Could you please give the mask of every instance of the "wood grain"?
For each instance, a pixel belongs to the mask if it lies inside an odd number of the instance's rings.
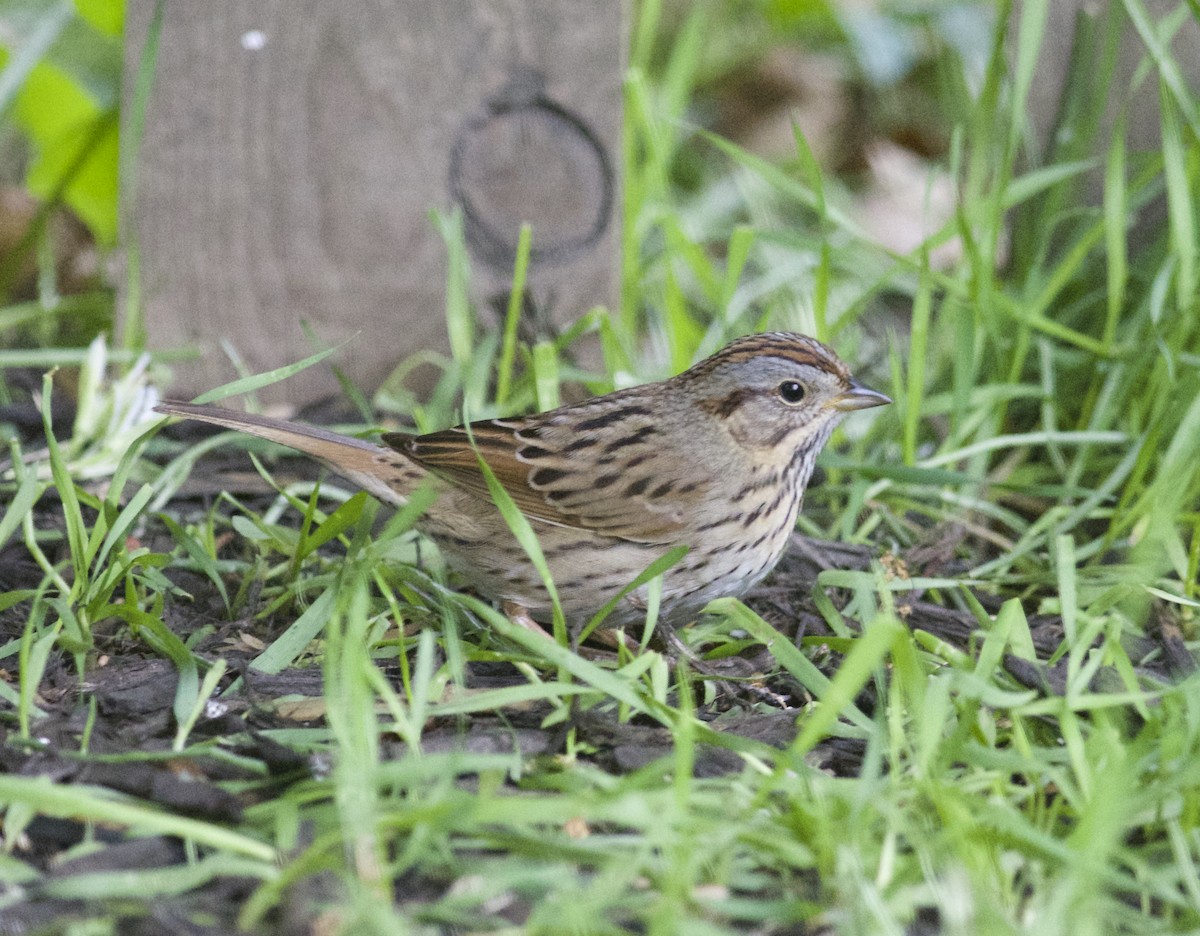
[[[371,390],[406,356],[421,349],[446,349],[444,318],[446,250],[429,211],[450,211],[454,195],[466,200],[474,295],[482,327],[495,327],[491,299],[508,289],[511,247],[522,219],[533,223],[532,303],[561,325],[597,305],[617,302],[617,193],[623,36],[622,0],[581,3],[570,0],[411,0],[333,4],[312,0],[207,0],[201,3],[166,3],[155,84],[148,106],[136,191],[123,193],[125,239],[139,251],[145,316],[152,347],[196,346],[201,360],[178,369],[175,394],[197,392],[236,375],[220,344],[227,340],[253,372],[279,366],[312,353],[306,324],[322,346],[359,334],[334,360],[361,386]],[[268,400],[307,400],[337,390],[330,369],[317,367],[264,394]],[[130,0],[127,15],[127,90],[132,87],[154,2]]]

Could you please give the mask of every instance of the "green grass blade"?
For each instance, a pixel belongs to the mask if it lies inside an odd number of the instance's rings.
[[[297,362],[255,375],[244,377],[220,386],[197,396],[192,402],[199,404],[210,403],[236,395],[250,393],[288,378],[325,360],[355,338],[351,337],[331,348],[323,350]]]

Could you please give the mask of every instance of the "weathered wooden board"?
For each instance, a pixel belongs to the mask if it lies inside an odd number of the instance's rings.
[[[1082,55],[1082,71],[1085,75],[1099,67],[1096,59],[1104,41],[1104,24],[1110,13],[1116,13],[1121,31],[1116,48],[1116,61],[1111,86],[1094,88],[1094,93],[1106,95],[1107,107],[1094,144],[1095,151],[1081,155],[1104,157],[1119,110],[1125,109],[1127,146],[1132,153],[1160,149],[1161,112],[1158,80],[1152,69],[1136,86],[1133,81],[1148,54],[1145,44],[1128,18],[1119,11],[1090,0],[1057,0],[1047,6],[1045,31],[1027,101],[1027,111],[1036,147],[1049,149],[1060,118],[1072,56]],[[1189,17],[1171,32],[1171,49],[1185,82],[1194,87],[1200,84],[1200,25]],[[1142,5],[1153,23],[1161,23],[1177,9],[1174,0],[1148,0]],[[1019,1],[1010,20],[1009,47],[1014,62],[1024,3]],[[1099,165],[1089,177],[1092,200],[1100,200],[1104,168]],[[1091,45],[1075,50],[1082,34],[1092,34]]]
[[[480,321],[494,324],[491,298],[506,291],[517,232],[523,219],[533,223],[532,300],[560,324],[618,296],[618,177],[624,29],[621,0],[367,0],[350,4],[305,0],[167,0],[135,191],[123,193],[125,236],[139,250],[144,307],[152,347],[197,346],[202,358],[178,369],[177,393],[199,391],[235,376],[221,342],[228,341],[254,372],[298,360],[314,351],[305,324],[323,345],[360,334],[335,360],[360,385],[370,390],[401,360],[418,349],[446,347],[444,320],[446,249],[429,212],[462,204]],[[155,0],[130,0],[127,13],[127,92],[131,90]],[[315,368],[266,394],[268,399],[310,400],[337,388],[328,368]]]

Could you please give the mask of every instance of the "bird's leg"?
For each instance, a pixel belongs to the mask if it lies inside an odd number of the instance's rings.
[[[694,674],[703,680],[712,681],[717,688],[735,702],[741,704],[745,702],[765,702],[776,708],[789,709],[786,699],[764,686],[737,678],[731,681],[729,672],[721,672],[718,667],[700,657],[694,650],[681,640],[673,628],[663,628],[662,636],[669,661],[676,670],[680,661],[686,662]]]
[[[553,636],[540,624],[532,618],[527,608],[518,602],[510,601],[501,602],[501,610],[512,623],[548,639],[553,640]],[[579,646],[576,636],[572,635],[570,649],[578,655],[593,662],[606,661],[615,661],[617,655],[609,651]],[[614,647],[619,643],[617,632],[606,629],[595,634],[600,641]],[[626,637],[626,646],[631,646]]]
[[[550,636],[543,627],[534,620],[525,606],[515,601],[507,600],[502,602],[501,609],[509,621],[541,636],[549,638]]]

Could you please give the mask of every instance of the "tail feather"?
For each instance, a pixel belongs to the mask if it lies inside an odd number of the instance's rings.
[[[219,407],[166,400],[155,407],[156,412],[204,422],[256,436],[291,448],[320,460],[364,489],[388,503],[399,504],[424,479],[426,472],[399,453],[370,442],[343,435],[318,427],[235,411]]]

